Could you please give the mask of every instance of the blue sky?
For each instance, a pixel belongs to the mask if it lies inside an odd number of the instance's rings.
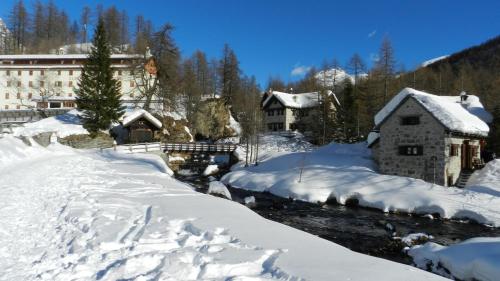
[[[82,6],[87,5],[94,7],[101,2],[104,6],[115,5],[120,9],[126,9],[132,18],[139,13],[152,20],[158,26],[165,22],[170,22],[176,27],[174,37],[184,56],[188,56],[197,49],[201,49],[209,56],[220,56],[222,47],[225,42],[229,43],[239,57],[242,70],[249,75],[255,75],[263,87],[270,75],[278,76],[286,81],[299,79],[301,71],[313,65],[320,66],[324,60],[335,58],[343,64],[357,51],[368,64],[377,52],[382,38],[387,35],[393,43],[397,58],[408,70],[428,59],[451,53],[482,42],[500,34],[500,1],[424,0],[351,1],[289,0],[224,0],[180,0],[176,1],[128,0],[85,1],[79,0],[53,0],[59,7],[64,9],[74,18],[78,18]],[[0,0],[0,16],[5,19],[14,0]],[[32,0],[24,0],[29,6]]]

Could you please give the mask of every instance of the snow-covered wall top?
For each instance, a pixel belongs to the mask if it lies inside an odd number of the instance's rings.
[[[125,113],[123,121],[123,126],[126,126],[125,127],[129,125],[136,120],[142,117],[149,121],[158,128],[162,128],[162,124],[161,121],[156,118],[144,109],[137,109],[133,111]]]
[[[487,136],[489,131],[489,127],[486,122],[491,122],[491,115],[485,110],[478,97],[469,94],[466,101],[461,102],[461,96],[437,96],[410,88],[405,88],[399,93],[376,114],[374,120],[376,126],[379,126],[399,105],[408,95],[413,98],[425,108],[449,130],[469,134]]]
[[[277,98],[285,107],[294,108],[308,108],[317,106],[319,104],[318,99],[318,92],[304,93],[292,94],[281,92],[276,91],[272,91],[271,95],[264,101],[263,106],[265,107],[270,100],[271,100],[273,96]]]

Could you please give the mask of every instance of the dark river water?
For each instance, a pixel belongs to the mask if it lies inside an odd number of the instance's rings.
[[[432,219],[419,216],[399,214],[389,214],[373,209],[353,206],[349,207],[334,203],[321,205],[278,197],[266,192],[253,192],[229,187],[233,201],[243,203],[245,197],[254,196],[256,200],[256,205],[250,208],[258,214],[268,219],[285,224],[323,238],[341,245],[354,251],[406,264],[412,264],[412,259],[403,252],[404,244],[398,239],[393,237],[401,237],[413,233],[426,233],[434,237],[431,241],[444,245],[450,245],[472,237],[500,236],[500,229],[474,223],[450,220]],[[208,182],[206,178],[195,175],[187,176],[177,175],[178,179],[195,187],[197,191],[206,193],[208,189]]]

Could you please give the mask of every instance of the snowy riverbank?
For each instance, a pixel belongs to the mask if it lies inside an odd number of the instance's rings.
[[[257,191],[268,191],[276,195],[287,198],[293,198],[310,202],[323,202],[334,199],[342,205],[350,199],[355,199],[360,205],[379,209],[385,212],[397,212],[438,215],[443,218],[470,219],[478,222],[495,226],[500,226],[500,197],[495,196],[487,193],[440,186],[416,179],[396,176],[377,174],[369,149],[365,148],[365,144],[332,144],[307,152],[270,152],[264,153],[258,166],[244,167],[240,165],[234,167],[232,172],[223,177],[223,182],[237,188],[241,188]]]
[[[173,179],[166,173],[167,169],[159,157],[150,155],[125,155],[107,151],[102,153],[94,150],[79,151],[56,144],[46,148],[36,146],[28,147],[21,141],[10,136],[0,138],[0,150],[10,152],[8,158],[0,160],[0,189],[2,193],[0,208],[0,262],[1,280],[30,280],[36,278],[42,280],[114,280],[118,279],[137,280],[161,279],[166,280],[253,280],[271,279],[292,280],[438,280],[438,276],[407,266],[355,253],[345,248],[303,232],[262,218],[244,206],[230,201],[194,192],[188,186]],[[8,154],[1,153],[0,158]]]

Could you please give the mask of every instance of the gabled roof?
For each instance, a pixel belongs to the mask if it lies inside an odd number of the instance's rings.
[[[290,108],[294,108],[298,109],[315,107],[319,105],[319,92],[301,93],[293,94],[275,91],[272,91],[264,101],[262,106],[265,107],[269,102],[274,97],[286,107]],[[328,96],[333,96],[336,102],[339,103],[334,93],[328,90]]]
[[[137,109],[133,111],[125,114],[124,117],[123,122],[123,126],[126,127],[128,126],[135,121],[141,118],[144,118],[149,121],[155,126],[158,128],[162,128],[162,122],[156,118],[144,109]]]
[[[490,114],[486,111],[480,102],[478,97],[469,94],[464,101],[461,101],[461,96],[437,96],[410,88],[405,88],[399,93],[376,114],[374,119],[376,128],[379,128],[384,121],[405,101],[409,98],[413,98],[440,122],[444,126],[450,131],[459,133],[483,136],[487,136],[489,132],[489,127],[487,123],[491,122],[492,118]]]

